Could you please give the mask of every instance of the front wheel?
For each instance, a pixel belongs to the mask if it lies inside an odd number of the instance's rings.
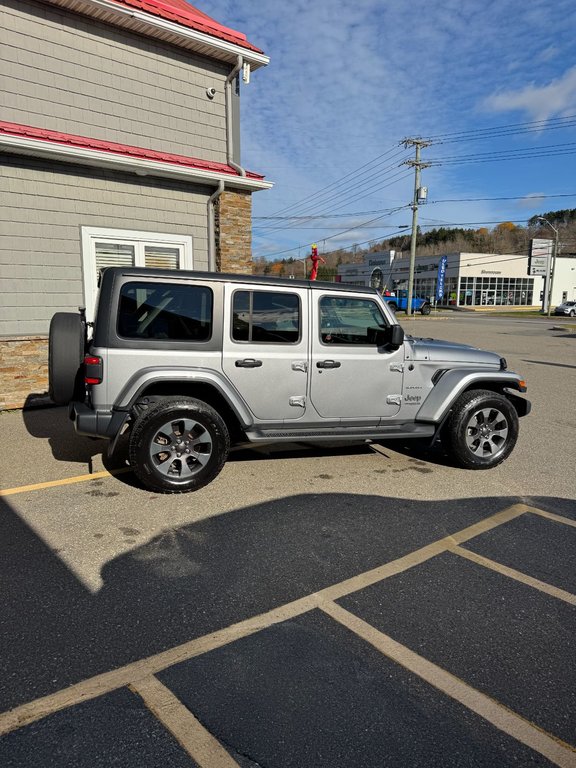
[[[462,394],[455,403],[444,431],[444,441],[453,460],[458,466],[469,469],[489,469],[503,462],[511,453],[517,441],[518,435],[518,415],[513,405],[504,395],[487,390],[472,390]]]
[[[429,304],[425,304],[421,307],[420,311],[422,315],[430,315],[431,311],[431,305]]]
[[[226,460],[230,445],[229,433],[225,423],[218,413],[209,405],[199,400],[183,397],[175,399],[166,399],[141,414],[135,423],[131,435],[129,449],[130,463],[141,482],[149,489],[166,493],[180,493],[197,490],[212,481],[220,472]]]

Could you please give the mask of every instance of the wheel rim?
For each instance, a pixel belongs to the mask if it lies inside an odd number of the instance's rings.
[[[482,458],[493,458],[502,452],[506,446],[509,429],[508,421],[503,412],[496,408],[484,408],[473,413],[466,426],[466,443],[469,450],[474,456]]]
[[[213,449],[213,443],[210,433],[202,424],[195,420],[187,418],[182,418],[168,421],[156,431],[150,443],[149,454],[152,464],[160,474],[169,480],[188,480],[201,472],[211,458]]]

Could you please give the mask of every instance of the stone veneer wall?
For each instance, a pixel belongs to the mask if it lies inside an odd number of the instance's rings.
[[[251,192],[225,190],[218,199],[215,212],[216,256],[216,268],[218,272],[243,273],[252,274]]]
[[[30,404],[34,400],[33,396],[38,396],[38,404],[48,403],[47,391],[48,387],[48,336],[36,336],[0,337],[0,411],[15,408],[22,408],[26,403]]]

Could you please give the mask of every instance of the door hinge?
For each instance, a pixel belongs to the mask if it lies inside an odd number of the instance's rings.
[[[390,371],[401,372],[405,371],[404,370],[404,364],[402,363],[393,363],[391,364],[390,365]]]
[[[402,401],[402,396],[401,394],[397,394],[395,395],[388,395],[386,399],[387,404],[394,404],[400,406]]]
[[[293,361],[291,365],[292,370],[297,371],[307,372],[308,368],[308,364],[307,361]]]
[[[306,406],[306,398],[303,396],[293,396],[289,398],[289,405],[292,406],[305,408]]]

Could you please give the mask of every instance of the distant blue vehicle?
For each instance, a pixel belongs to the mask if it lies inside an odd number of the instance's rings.
[[[383,295],[383,299],[387,302],[388,306],[395,312],[399,310],[406,310],[408,303],[407,290],[399,290],[393,295]],[[423,315],[429,315],[431,311],[431,305],[428,299],[420,297],[414,296],[412,298],[412,313],[420,312]]]

